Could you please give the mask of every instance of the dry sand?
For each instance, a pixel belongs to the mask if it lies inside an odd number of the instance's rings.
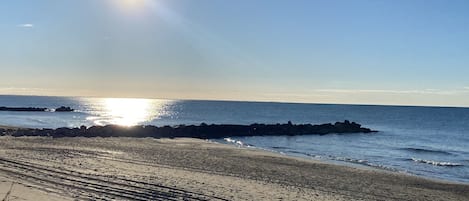
[[[9,196],[10,200],[184,200],[469,200],[469,185],[457,184],[431,180],[397,173],[341,166],[310,160],[288,157],[264,151],[234,147],[196,139],[110,138],[67,138],[23,137],[19,138],[7,137],[0,137],[0,200],[9,190],[12,182],[15,183]]]

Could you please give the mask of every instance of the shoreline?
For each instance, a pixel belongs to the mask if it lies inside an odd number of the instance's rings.
[[[359,169],[364,170],[376,171],[386,173],[397,174],[401,174],[405,176],[416,177],[416,178],[429,180],[435,182],[452,184],[463,185],[468,185],[469,187],[469,182],[456,181],[447,179],[440,178],[414,174],[403,170],[396,170],[394,171],[387,168],[381,168],[358,163],[347,162],[345,161],[340,161],[329,159],[324,159],[316,158],[309,156],[292,155],[281,152],[274,150],[253,146],[239,146],[239,145],[223,143],[215,141],[209,140],[209,142],[215,143],[223,145],[227,145],[232,147],[250,150],[252,150],[271,153],[288,158],[289,159],[302,160],[309,161],[331,165],[346,167]]]
[[[291,158],[292,159],[299,159],[316,162],[321,162],[327,164],[348,167],[353,168],[357,168],[365,170],[380,171],[386,172],[406,175],[424,179],[432,180],[438,182],[454,184],[469,185],[469,182],[465,182],[435,177],[428,176],[424,175],[419,175],[408,172],[405,170],[398,170],[394,171],[389,169],[376,167],[363,164],[344,161],[339,161],[331,159],[324,158],[324,159],[319,158],[314,158],[310,156],[306,156],[289,154],[274,150],[270,149],[253,146],[240,145],[227,143],[220,138],[219,140],[223,142],[217,142],[216,139],[205,139],[186,137],[175,137],[178,138],[187,138],[197,140],[204,140],[213,143],[229,146],[237,148],[242,148],[252,150],[267,152]],[[34,128],[0,125],[0,129],[11,130],[30,130]],[[161,138],[154,138],[155,139],[169,139],[166,137]],[[110,138],[120,138],[116,136]],[[40,136],[30,136],[33,137],[42,137]],[[126,138],[126,135],[121,137]],[[154,137],[144,137],[147,138],[152,138]],[[84,137],[82,136],[76,136],[79,137]]]
[[[80,137],[68,138],[20,137],[7,137],[0,137],[0,176],[19,181],[23,185],[39,190],[45,188],[54,191],[49,195],[80,199],[111,197],[127,199],[151,199],[144,189],[151,189],[159,195],[178,200],[180,196],[197,200],[203,198],[217,200],[270,200],[274,199],[299,200],[374,200],[378,199],[393,200],[463,200],[469,196],[469,185],[446,182],[382,170],[372,170],[327,163],[327,162],[284,155],[272,152],[237,147],[210,141],[188,138],[165,139],[143,138],[86,138]]]

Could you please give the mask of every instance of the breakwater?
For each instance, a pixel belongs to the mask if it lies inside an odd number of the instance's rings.
[[[126,127],[114,125],[85,127],[75,128],[41,129],[0,129],[1,135],[22,136],[41,136],[64,137],[147,137],[164,138],[187,137],[205,139],[209,139],[239,136],[272,136],[287,135],[291,136],[298,135],[322,135],[334,133],[368,133],[377,132],[363,127],[357,123],[345,120],[344,122],[337,122],[333,124],[330,123],[317,125],[307,124],[293,124],[289,122],[285,124],[256,124],[246,125],[212,124],[210,125],[203,123],[199,125],[192,125],[164,126],[160,127],[154,126],[140,126]]]

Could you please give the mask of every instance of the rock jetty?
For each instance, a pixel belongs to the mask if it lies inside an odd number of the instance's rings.
[[[0,111],[6,111],[23,112],[42,112],[53,111],[48,108],[32,107],[2,107],[4,106],[0,107]],[[55,109],[54,111],[59,112],[71,112],[75,110],[69,107],[62,106],[60,107]]]
[[[25,112],[43,112],[47,110],[47,108],[43,108],[29,107],[0,107],[0,111],[8,111]]]
[[[302,135],[322,135],[334,133],[340,134],[351,133],[369,133],[378,132],[362,126],[354,122],[347,121],[340,122],[317,125],[307,124],[293,124],[289,122],[286,124],[256,124],[246,125],[212,124],[210,125],[203,123],[199,125],[193,125],[165,126],[161,127],[153,126],[140,126],[126,127],[114,125],[85,127],[75,128],[41,129],[32,129],[4,130],[0,129],[0,135],[21,136],[40,136],[63,137],[143,137],[166,138],[187,137],[205,139],[212,139],[228,137],[253,136],[280,136],[285,135],[289,136]]]
[[[75,110],[69,107],[62,106],[60,107],[55,109],[55,112],[72,112]]]

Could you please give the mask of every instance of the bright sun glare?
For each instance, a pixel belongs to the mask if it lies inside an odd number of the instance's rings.
[[[140,8],[144,6],[146,0],[118,0],[119,6],[123,7],[125,9],[135,9]]]
[[[116,98],[107,98],[103,100],[103,106],[107,117],[109,122],[108,123],[125,126],[133,126],[145,122],[150,121],[155,118],[162,114],[165,103],[162,101],[158,101],[147,99]]]

